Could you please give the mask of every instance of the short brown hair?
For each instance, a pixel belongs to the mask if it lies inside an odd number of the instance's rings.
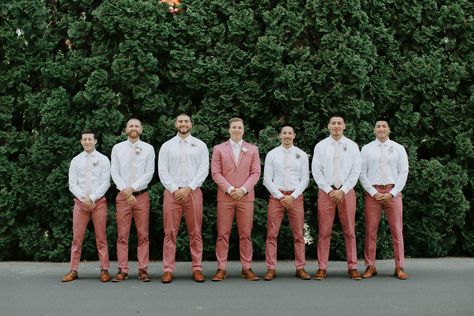
[[[242,122],[240,123],[244,124],[243,120],[241,118],[237,117],[234,117],[230,119],[229,122],[229,128],[233,122]]]

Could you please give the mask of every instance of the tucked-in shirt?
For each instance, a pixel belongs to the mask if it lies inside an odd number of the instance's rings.
[[[116,144],[112,149],[111,158],[111,172],[112,178],[118,190],[121,191],[128,187],[132,187],[134,191],[138,191],[146,189],[154,174],[155,158],[154,148],[149,144],[140,140],[133,144],[128,140]],[[136,179],[133,183],[129,183],[132,163],[131,154],[136,155],[135,160],[135,175]]]
[[[172,193],[181,187],[188,187],[194,190],[198,187],[200,187],[208,175],[209,171],[209,152],[206,144],[202,141],[190,135],[184,140],[177,135],[162,145],[159,152],[158,165],[158,172],[160,180],[166,189]],[[182,166],[181,146],[185,146],[187,158],[185,160],[186,166]],[[186,168],[187,179],[182,179],[182,167]]]
[[[94,202],[103,196],[104,196],[110,186],[110,164],[109,160],[106,156],[95,150],[89,154],[85,151],[82,152],[73,158],[70,164],[69,171],[69,189],[77,199],[81,200],[87,196]],[[89,173],[91,179],[87,179]],[[86,194],[90,188],[90,194]]]
[[[341,174],[343,181],[342,185],[340,189],[346,193],[352,189],[356,185],[361,169],[361,163],[360,152],[357,144],[344,136],[338,141],[336,141],[330,136],[319,142],[315,147],[312,162],[312,173],[318,188],[328,193],[334,189],[331,186],[335,184],[334,173],[334,160],[336,152],[336,145],[341,147],[340,155]]]
[[[361,152],[362,164],[360,177],[360,181],[365,190],[373,197],[378,191],[372,185],[381,185],[394,184],[394,188],[389,192],[395,197],[404,187],[407,181],[409,166],[407,154],[403,146],[391,140],[388,140],[383,143],[377,140],[375,140],[370,143],[363,146]],[[385,157],[382,156],[381,146],[385,146]]]
[[[308,185],[309,181],[309,166],[308,155],[300,149],[294,146],[293,146],[286,150],[283,146],[278,146],[270,151],[265,158],[263,183],[273,197],[279,199],[285,196],[279,191],[293,191],[292,195],[295,199],[304,192]],[[285,177],[285,167],[287,170],[289,176]],[[285,165],[285,157],[287,154],[286,161]]]

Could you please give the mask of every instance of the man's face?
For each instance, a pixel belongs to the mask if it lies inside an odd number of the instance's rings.
[[[229,131],[231,139],[235,142],[239,142],[242,138],[244,133],[244,126],[242,122],[238,121],[234,122],[232,122],[229,128]]]
[[[188,134],[191,131],[192,125],[190,117],[186,115],[181,115],[177,117],[175,124],[175,126],[179,134],[184,135]]]
[[[97,141],[95,138],[94,134],[90,133],[91,134],[87,133],[88,134],[83,134],[82,133],[80,142],[84,150],[88,153],[90,153],[94,151],[95,150],[95,146],[97,142]]]
[[[374,134],[375,134],[377,139],[381,141],[384,141],[388,139],[390,132],[390,128],[387,122],[385,121],[377,121],[374,128]]]
[[[127,134],[130,139],[134,139],[139,138],[142,133],[142,128],[141,123],[139,120],[135,119],[132,119],[127,122],[126,131]]]
[[[283,127],[280,133],[280,137],[282,145],[289,147],[293,144],[295,137],[296,136],[292,127],[286,126],[284,127]]]
[[[329,122],[328,127],[331,136],[335,138],[339,138],[339,137],[343,136],[343,131],[345,130],[346,126],[343,118],[341,117],[332,117]]]

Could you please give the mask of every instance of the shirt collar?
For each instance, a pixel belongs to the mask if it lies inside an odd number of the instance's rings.
[[[85,157],[89,156],[91,157],[95,157],[97,151],[94,149],[94,151],[93,151],[89,154],[85,151],[82,152],[82,155]]]
[[[343,136],[337,141],[331,136],[329,136],[329,139],[332,144],[341,143],[341,144],[345,144],[347,142],[347,138],[344,136]]]
[[[231,146],[237,145],[242,146],[243,142],[243,140],[242,138],[239,142],[235,142],[231,139],[229,139]]]
[[[184,138],[181,138],[177,133],[176,136],[175,135],[177,141],[180,142],[184,140],[185,141],[187,142],[185,143],[193,143],[193,139],[194,139],[191,134],[187,134],[189,135],[183,139]]]
[[[281,150],[284,152],[290,152],[290,153],[294,151],[295,146],[293,145],[288,149],[287,150],[284,146],[283,148],[283,145],[280,145]]]
[[[377,139],[375,141],[378,147],[379,146],[383,146],[381,145],[388,146],[389,146],[391,141],[392,140],[388,139],[384,142],[383,143],[381,142]]]
[[[141,142],[141,141],[139,138],[138,141],[134,143],[130,142],[130,141],[128,138],[127,141],[131,146],[134,146],[139,147],[139,146]]]

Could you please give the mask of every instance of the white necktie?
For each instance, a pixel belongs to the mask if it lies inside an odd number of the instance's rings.
[[[291,187],[291,174],[290,155],[290,151],[284,151],[284,159],[283,163],[284,169],[284,183],[285,189],[290,189]]]
[[[136,180],[136,171],[137,159],[137,155],[136,144],[131,144],[130,162],[130,166],[129,183],[127,183],[131,186]]]
[[[342,156],[341,149],[341,144],[337,142],[335,143],[334,156],[334,186],[339,189],[342,186],[343,182],[342,172],[341,161]]]
[[[92,192],[92,158],[89,154],[85,157],[87,157],[86,170],[86,185],[85,192],[88,197]]]
[[[239,157],[240,153],[240,145],[238,144],[233,144],[233,151],[236,164],[238,164]]]
[[[187,141],[182,139],[181,141],[180,139],[180,180],[184,183],[182,184],[187,184],[188,172],[188,158],[187,145]]]

